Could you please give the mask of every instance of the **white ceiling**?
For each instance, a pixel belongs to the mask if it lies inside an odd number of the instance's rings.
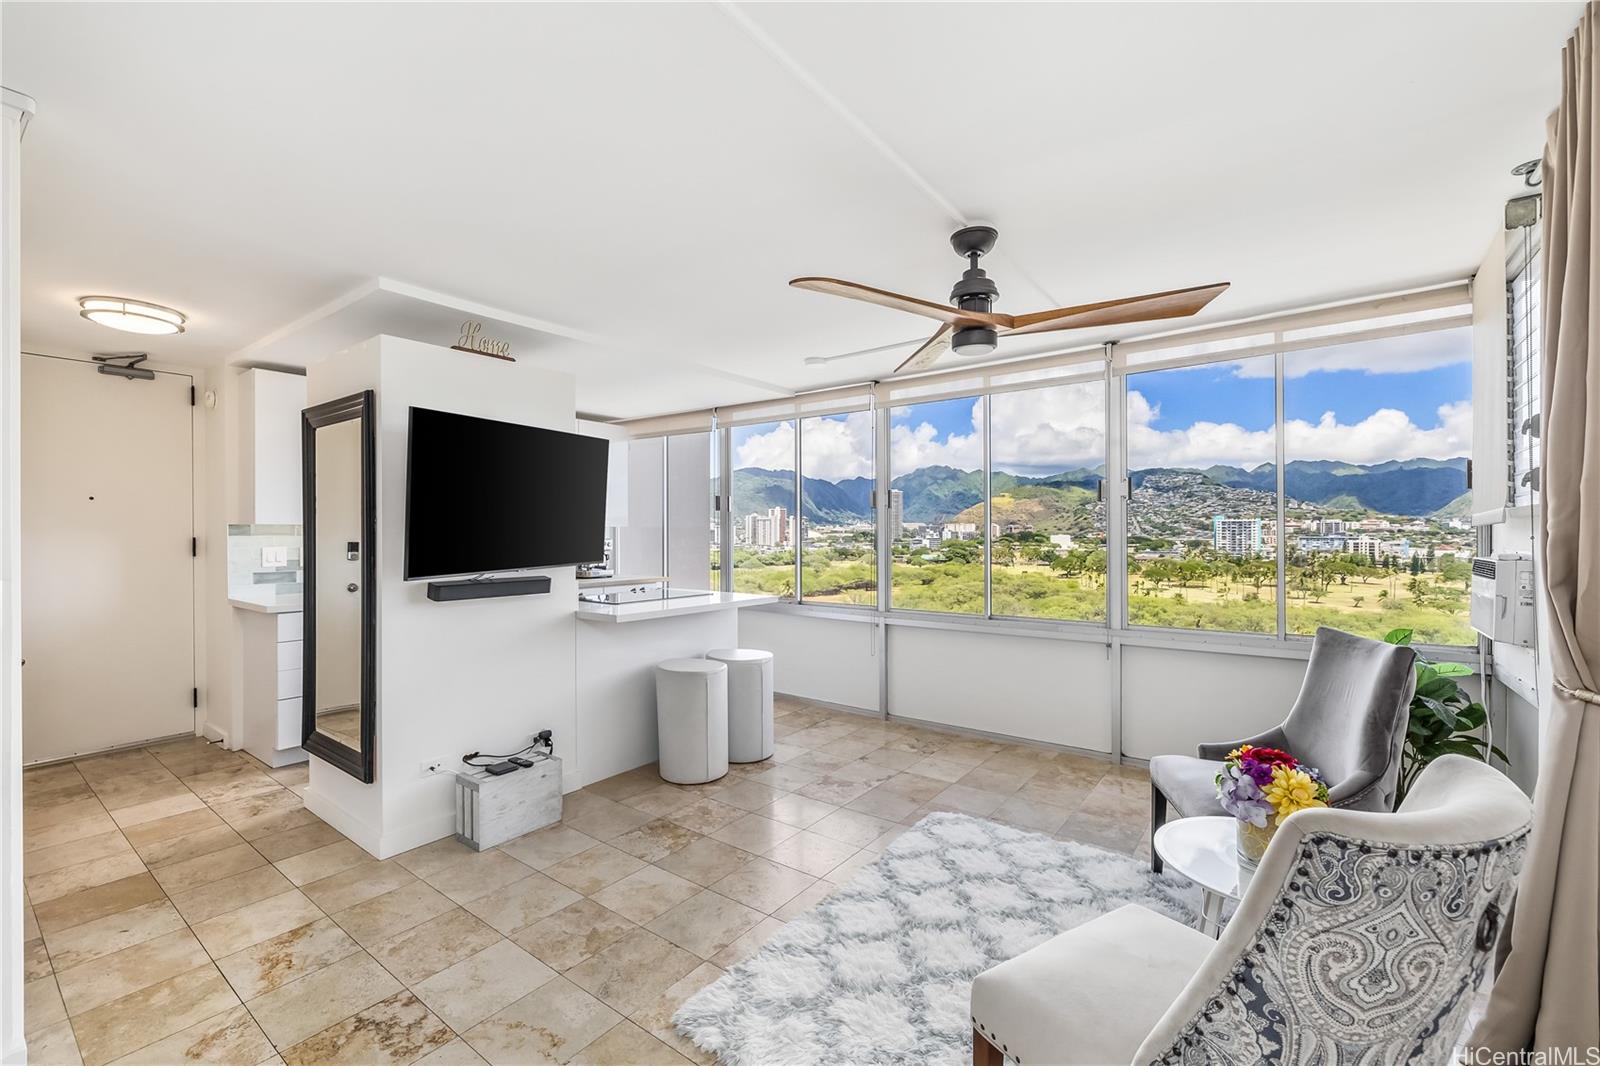
[[[959,221],[992,221],[1002,236],[987,265],[1010,313],[1228,279],[1234,285],[1198,322],[1461,278],[1478,262],[1518,181],[1509,168],[1541,152],[1544,117],[1557,101],[1561,49],[1582,4],[989,5],[466,5],[38,4],[7,1],[0,16],[0,80],[39,101],[24,147],[23,334],[26,348],[62,353],[145,347],[160,361],[215,365],[379,276],[555,325],[548,342],[518,354],[577,372],[582,410],[617,417],[677,410],[886,375],[905,348],[807,366],[813,358],[918,341],[931,325],[897,312],[787,288],[791,276],[825,273],[942,301],[963,267],[945,241]],[[192,316],[185,336],[144,340],[79,320],[75,298],[95,292],[173,305]],[[1062,334],[1074,344],[1115,334]]]

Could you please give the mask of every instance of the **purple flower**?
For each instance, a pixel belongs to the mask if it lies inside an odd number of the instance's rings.
[[[1260,828],[1265,828],[1274,810],[1254,777],[1247,769],[1226,765],[1217,778],[1218,795],[1223,807],[1231,816]]]
[[[1242,771],[1250,777],[1256,785],[1263,787],[1271,782],[1272,774],[1272,764],[1252,759],[1247,756],[1240,761]]]

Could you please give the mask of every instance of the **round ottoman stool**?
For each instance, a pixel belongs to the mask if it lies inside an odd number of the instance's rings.
[[[706,659],[680,659],[661,662],[656,669],[657,709],[660,777],[674,784],[702,784],[722,778],[728,771],[728,667],[722,663]]]
[[[726,664],[728,672],[728,761],[736,763],[752,763],[770,758],[774,751],[773,716],[773,654],[769,651],[750,649],[720,649],[707,652],[707,660]]]

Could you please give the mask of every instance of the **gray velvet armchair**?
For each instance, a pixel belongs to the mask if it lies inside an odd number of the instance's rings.
[[[1151,835],[1165,821],[1169,805],[1178,817],[1226,814],[1216,796],[1215,777],[1228,752],[1243,744],[1281,748],[1321,771],[1333,807],[1386,812],[1394,808],[1403,743],[1415,681],[1415,654],[1409,647],[1397,646],[1322,627],[1317,630],[1304,682],[1285,722],[1256,737],[1199,745],[1197,756],[1158,756],[1151,761]],[[1159,873],[1163,865],[1152,844],[1151,867]]]

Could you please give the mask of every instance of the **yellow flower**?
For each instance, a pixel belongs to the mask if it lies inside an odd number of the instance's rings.
[[[1280,766],[1273,767],[1272,778],[1263,791],[1265,796],[1277,812],[1277,823],[1281,824],[1290,814],[1303,809],[1326,806],[1326,802],[1317,798],[1317,787],[1311,777],[1302,770]]]
[[[1226,759],[1231,760],[1238,759],[1252,750],[1252,745],[1243,745],[1228,753]]]

